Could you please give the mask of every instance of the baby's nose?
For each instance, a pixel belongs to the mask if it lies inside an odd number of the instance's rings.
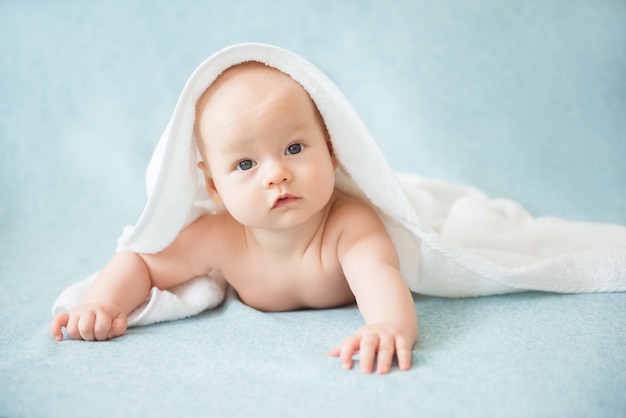
[[[278,162],[273,162],[275,163],[271,163],[266,167],[267,169],[265,177],[265,187],[271,187],[275,185],[291,181],[292,175],[285,165]]]

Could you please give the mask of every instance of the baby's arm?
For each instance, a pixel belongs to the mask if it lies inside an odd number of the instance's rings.
[[[70,339],[97,340],[102,341],[122,335],[127,329],[127,315],[144,302],[152,287],[167,289],[201,274],[205,274],[210,269],[197,261],[204,258],[198,256],[202,250],[199,241],[203,234],[199,230],[206,226],[208,221],[201,218],[182,231],[173,243],[160,253],[150,255],[125,252],[117,253],[97,276],[81,305],[69,312],[56,315],[51,324],[51,332],[58,341],[63,339],[62,327],[66,327]]]
[[[63,340],[62,327],[66,327],[70,339],[97,340],[104,340],[116,337],[123,334],[126,330],[127,320],[125,316],[146,299],[151,287],[151,281],[145,264],[139,254],[128,252],[120,252],[113,257],[97,276],[81,305],[69,312],[56,315],[51,324],[51,331],[57,340]]]
[[[338,253],[344,273],[353,293],[366,324],[345,340],[342,344],[329,354],[340,357],[343,368],[352,368],[352,356],[358,351],[360,355],[360,365],[363,372],[371,372],[376,358],[378,373],[389,373],[395,353],[400,370],[409,370],[411,362],[411,350],[417,339],[418,329],[417,317],[412,296],[404,279],[400,272],[397,253],[382,223],[374,212],[369,208],[358,205],[349,205],[351,215],[343,219],[346,223],[338,245]]]

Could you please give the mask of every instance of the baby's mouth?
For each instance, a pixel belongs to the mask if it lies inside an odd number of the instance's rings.
[[[296,202],[300,200],[301,198],[293,195],[285,194],[286,195],[279,196],[275,201],[272,207],[272,209],[276,209]]]

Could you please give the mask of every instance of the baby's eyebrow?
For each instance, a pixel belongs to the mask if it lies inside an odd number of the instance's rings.
[[[255,148],[257,139],[253,136],[244,135],[240,136],[237,134],[230,137],[221,142],[221,144],[216,147],[221,153],[228,154],[240,154],[249,152]],[[286,139],[299,134],[306,132],[308,124],[300,120],[296,120],[286,124],[274,133],[278,138],[283,137]]]
[[[252,138],[246,138],[240,139],[230,141],[222,147],[220,147],[222,153],[231,154],[237,154],[248,151],[253,147],[254,139]]]

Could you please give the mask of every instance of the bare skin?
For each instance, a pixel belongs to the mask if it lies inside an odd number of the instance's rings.
[[[120,336],[126,331],[127,315],[144,301],[152,287],[167,289],[213,270],[219,270],[247,306],[266,311],[282,311],[309,308],[331,308],[356,302],[365,321],[364,325],[328,354],[339,357],[343,368],[352,368],[354,355],[359,351],[361,371],[387,373],[396,355],[400,370],[410,369],[412,348],[417,338],[417,318],[411,294],[398,268],[398,257],[382,222],[368,205],[334,189],[334,171],[337,166],[322,119],[308,95],[299,84],[280,72],[257,63],[247,63],[229,69],[215,81],[197,103],[196,137],[204,159],[198,165],[205,175],[209,197],[225,211],[201,217],[183,230],[170,246],[158,254],[119,253],[101,271],[81,306],[68,313],[56,315],[51,324],[52,335],[62,341],[65,326],[71,339],[104,340]]]

